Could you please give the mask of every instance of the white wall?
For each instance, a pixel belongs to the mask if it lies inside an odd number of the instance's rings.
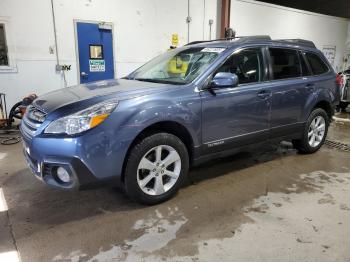
[[[71,71],[66,72],[67,86],[78,84],[77,65],[77,59],[75,47],[74,19],[111,22],[114,26],[114,42],[116,77],[123,76],[153,57],[165,51],[171,45],[171,37],[172,33],[178,33],[180,38],[180,45],[187,43],[187,29],[186,18],[188,14],[187,0],[53,0],[56,18],[59,55],[62,64],[71,64]],[[54,54],[49,53],[49,49],[55,47],[51,7],[51,0],[0,0],[0,23],[5,22],[10,53],[11,70],[0,70],[0,91],[7,94],[8,105],[11,106],[27,94],[34,93],[41,94],[64,86],[62,74],[55,72],[56,59]],[[231,5],[231,26],[237,30],[239,35],[262,34],[269,34],[274,38],[294,38],[298,37],[313,40],[319,46],[333,44],[337,46],[336,64],[340,64],[345,50],[348,25],[347,20],[290,9],[248,0],[244,1],[232,0]],[[216,37],[219,32],[219,15],[221,6],[219,0],[190,0],[190,15],[192,19],[190,26],[190,41],[209,39],[209,19],[213,19],[212,38]],[[350,33],[347,46],[350,50]]]
[[[324,45],[336,45],[336,54],[334,66],[336,70],[341,70],[344,55],[350,51],[350,45],[346,48],[346,43],[348,34],[349,20],[345,19],[318,14],[290,8],[283,7],[251,0],[231,0],[230,26],[236,30],[238,35],[270,35],[273,39],[292,38],[300,38],[313,41],[321,51]]]
[[[188,14],[188,0],[73,0],[54,0],[54,6],[56,19],[58,48],[61,64],[71,64],[71,70],[65,73],[68,86],[78,84],[77,65],[77,59],[75,45],[74,20],[104,21],[114,23],[114,42],[116,77],[122,77],[153,57],[167,50],[171,44],[171,35],[175,33],[179,34],[180,46],[187,43],[187,29],[186,18]],[[55,54],[50,54],[49,48],[54,46],[54,35],[50,0],[34,0],[30,1],[16,0],[0,0],[0,22],[6,21],[8,29],[9,47],[11,52],[13,69],[4,71],[0,70],[0,91],[7,94],[8,105],[11,106],[27,94],[34,93],[41,94],[56,89],[64,87],[63,76],[55,71],[56,59]],[[190,26],[190,41],[208,39],[209,35],[209,19],[213,19],[214,23],[212,27],[212,37],[216,38],[217,18],[217,0],[190,0],[190,15],[192,19]]]

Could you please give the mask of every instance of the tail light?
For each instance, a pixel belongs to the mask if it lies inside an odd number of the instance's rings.
[[[344,81],[342,76],[338,74],[336,76],[336,82],[339,87],[342,88],[343,84]]]

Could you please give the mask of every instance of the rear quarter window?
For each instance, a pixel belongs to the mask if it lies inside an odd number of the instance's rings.
[[[306,53],[306,57],[308,61],[312,71],[314,75],[320,75],[325,73],[329,71],[329,69],[325,62],[316,54],[312,53]]]

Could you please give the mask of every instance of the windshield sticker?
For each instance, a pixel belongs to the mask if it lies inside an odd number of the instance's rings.
[[[226,48],[205,48],[200,51],[202,52],[206,52],[219,53],[223,52],[225,49]]]

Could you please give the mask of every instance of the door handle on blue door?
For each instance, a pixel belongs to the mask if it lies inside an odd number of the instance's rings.
[[[260,98],[265,99],[271,96],[271,92],[266,90],[263,90],[261,91],[256,95]]]

